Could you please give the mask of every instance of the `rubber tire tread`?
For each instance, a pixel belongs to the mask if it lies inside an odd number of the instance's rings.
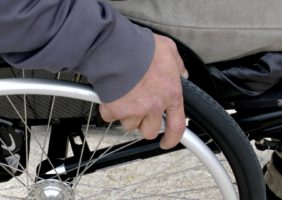
[[[233,119],[220,105],[201,89],[189,81],[182,79],[182,85],[184,101],[185,113],[203,129],[207,132],[212,139],[217,144],[228,161],[233,171],[239,190],[240,196],[240,200],[265,200],[266,198],[264,181],[260,165],[256,155],[248,139],[241,129]]]

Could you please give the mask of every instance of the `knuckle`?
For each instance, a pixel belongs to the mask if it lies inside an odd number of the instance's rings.
[[[168,46],[169,44],[169,46],[172,50],[176,50],[177,48],[176,43],[170,38],[166,37],[166,39],[165,39]]]
[[[177,48],[176,43],[170,38],[166,36],[164,36],[158,35],[158,38],[168,47],[173,50],[176,50]]]

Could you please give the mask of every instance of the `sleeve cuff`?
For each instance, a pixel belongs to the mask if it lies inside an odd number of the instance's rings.
[[[136,85],[143,77],[147,71],[151,63],[154,53],[155,46],[153,33],[148,29],[136,25],[132,23],[127,19],[118,13],[116,11],[116,19],[114,29],[108,38],[96,48],[93,52],[79,67],[77,71],[86,76],[89,82],[93,85],[94,89],[98,94],[100,98],[104,103],[113,101],[123,96],[136,86]]]

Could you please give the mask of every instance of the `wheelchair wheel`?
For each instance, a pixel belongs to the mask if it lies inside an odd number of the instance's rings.
[[[221,172],[210,175],[213,166],[203,164],[200,160],[210,158],[204,153],[203,158],[198,159],[199,153],[194,154],[182,145],[167,151],[159,149],[159,143],[161,136],[154,140],[148,141],[141,138],[138,132],[124,132],[117,122],[106,126],[95,126],[95,103],[99,103],[99,99],[89,86],[66,81],[34,79],[2,79],[0,83],[0,94],[1,98],[0,119],[10,122],[12,131],[16,127],[24,132],[27,139],[23,140],[26,151],[23,164],[17,158],[22,155],[13,149],[12,138],[10,142],[1,141],[2,147],[10,153],[10,162],[1,161],[0,167],[14,178],[9,180],[5,179],[0,185],[0,199],[64,199],[69,200],[80,199],[235,199],[221,194],[225,189],[215,180],[221,180],[225,175]],[[203,142],[204,146],[216,153],[225,173],[229,176],[234,190],[239,199],[254,200],[264,199],[264,187],[260,168],[255,155],[248,141],[239,128],[224,110],[214,101],[190,82],[183,81],[183,88],[187,118],[187,125]]]
[[[212,98],[190,82],[182,81],[184,93],[184,98],[185,112],[208,134],[216,145],[225,156],[232,170],[237,183],[240,199],[265,199],[264,184],[261,173],[261,169],[256,156],[246,136],[242,132],[240,128],[221,106],[215,102]]]

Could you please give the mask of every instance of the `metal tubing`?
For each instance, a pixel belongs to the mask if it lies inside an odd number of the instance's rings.
[[[90,85],[86,85],[65,81],[60,80],[38,79],[24,78],[26,79],[18,78],[13,79],[0,79],[0,95],[17,95],[21,94],[46,95],[55,96],[66,97],[83,100],[97,103],[101,103],[101,102],[97,94],[93,90],[93,89]]]
[[[89,101],[97,103],[101,103],[101,102],[98,96],[93,90],[91,86],[78,84],[70,82],[57,80],[31,79],[0,79],[0,95],[14,95],[23,94],[46,95],[67,97]],[[211,173],[218,185],[224,197],[224,199],[233,200],[237,199],[236,193],[231,181],[229,177],[217,158],[209,148],[192,132],[187,128],[181,140],[181,142],[184,146],[192,151],[205,165],[209,169]]]
[[[199,160],[203,162],[210,172],[218,185],[225,200],[237,200],[238,198],[234,187],[228,175],[218,159],[214,154],[202,141],[202,140],[197,137],[193,132],[188,129],[186,129],[184,134],[180,141],[184,146],[190,150],[196,155]]]

